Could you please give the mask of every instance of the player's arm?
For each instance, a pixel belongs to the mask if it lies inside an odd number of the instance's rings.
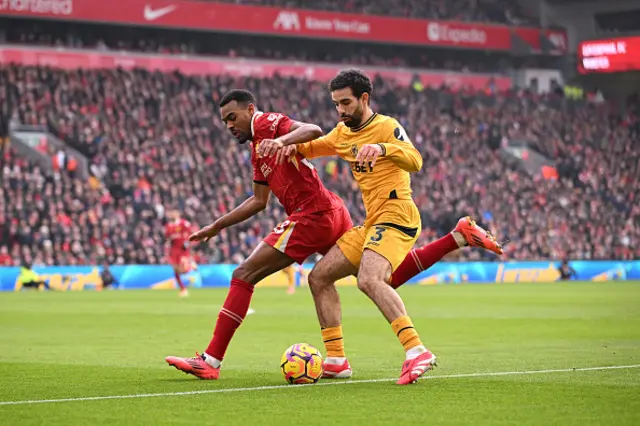
[[[395,120],[391,120],[390,129],[385,141],[378,144],[381,148],[380,157],[386,157],[399,167],[408,172],[417,172],[422,168],[423,162],[421,154],[414,146],[401,125]]]
[[[203,228],[193,234],[189,238],[190,241],[207,241],[215,236],[222,230],[229,227],[246,220],[260,212],[266,208],[270,197],[271,191],[266,183],[258,182],[254,182],[253,187],[254,194],[230,212],[217,219],[214,223]]]
[[[331,156],[336,154],[335,146],[336,134],[336,129],[334,129],[328,134],[322,137],[322,131],[318,126],[305,123],[294,122],[291,126],[291,130],[287,133],[273,140],[263,140],[258,147],[258,154],[266,157],[278,154],[278,160],[282,160],[284,157],[293,155],[297,151],[307,158],[313,158],[325,156]],[[285,147],[295,145],[296,151]]]
[[[276,162],[280,164],[284,163],[284,160],[293,157],[302,145],[322,137],[323,133],[322,129],[317,125],[295,121],[292,121],[288,132],[281,135],[272,141],[265,141],[272,146],[265,150],[265,155],[272,155],[272,151],[276,151]],[[265,143],[264,139],[261,144]]]
[[[167,251],[168,251],[172,243],[174,237],[172,232],[168,225],[166,225],[165,228],[165,247]]]
[[[337,138],[337,130],[334,128],[329,134],[308,142],[296,145],[297,152],[301,154],[306,158],[312,159],[313,158],[338,155],[335,146]]]
[[[299,121],[292,121],[289,132],[276,138],[285,146],[304,143],[312,141],[323,136],[323,132],[321,128],[314,124],[298,122]]]

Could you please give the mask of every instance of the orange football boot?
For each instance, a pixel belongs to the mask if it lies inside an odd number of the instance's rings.
[[[185,373],[193,375],[201,379],[208,380],[218,380],[220,373],[220,368],[215,368],[208,364],[204,359],[204,357],[196,352],[196,356],[192,358],[188,358],[169,356],[165,359],[168,364]]]
[[[490,232],[477,225],[471,217],[467,216],[460,219],[459,220],[454,230],[455,232],[459,232],[464,238],[469,246],[480,247],[493,252],[499,255],[503,255],[503,249],[501,244],[497,242]]]
[[[428,350],[427,351],[410,360],[406,360],[403,364],[401,376],[400,377],[396,384],[405,385],[416,383],[419,377],[420,377],[428,371],[432,370],[436,363],[436,356]]]

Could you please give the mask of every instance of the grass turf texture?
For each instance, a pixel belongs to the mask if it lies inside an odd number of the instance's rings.
[[[284,385],[274,389],[139,398],[18,405],[0,405],[0,425],[43,424],[208,424],[225,425],[272,424],[335,425],[420,424],[455,425],[557,424],[566,425],[638,424],[640,417],[640,369],[559,372],[542,374],[445,378],[441,376],[469,373],[523,371],[640,364],[640,283],[605,283],[461,285],[403,288],[400,292],[425,343],[438,355],[439,367],[417,385],[399,387],[391,381],[334,385],[299,387],[285,385],[278,366],[281,353],[292,343],[307,342],[323,349],[311,297],[306,288],[289,297],[282,289],[257,289],[252,306],[257,313],[247,318],[229,349],[220,381],[201,381],[165,365],[165,355],[187,356],[205,348],[227,289],[193,290],[190,298],[181,300],[174,291],[122,291],[55,293],[29,292],[0,294],[0,402],[99,396],[182,392]],[[397,378],[404,355],[393,333],[373,304],[354,288],[341,288],[346,349],[355,372],[353,380]]]

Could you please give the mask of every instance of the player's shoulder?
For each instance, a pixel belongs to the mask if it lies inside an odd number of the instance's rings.
[[[345,131],[349,130],[349,129],[344,122],[341,121],[335,126],[334,131],[338,133],[341,133]]]
[[[275,123],[275,124],[284,118],[289,118],[286,114],[278,112],[262,112],[260,111],[255,113],[254,124],[255,125],[265,126],[269,127]]]
[[[273,132],[277,129],[279,124],[284,120],[288,120],[289,118],[286,114],[278,112],[262,112],[260,111],[255,113],[253,120],[253,127],[254,135],[265,137],[271,137]]]
[[[400,124],[399,121],[395,118],[387,115],[381,114],[377,114],[376,121],[380,124],[387,128],[397,127],[401,125]]]
[[[388,135],[393,134],[393,138],[394,138],[402,142],[410,142],[410,139],[407,134],[405,130],[401,124],[396,118],[389,116],[381,115],[380,121],[381,125],[381,130],[384,134]]]

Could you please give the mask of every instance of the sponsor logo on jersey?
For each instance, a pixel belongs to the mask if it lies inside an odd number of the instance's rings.
[[[267,118],[268,121],[272,122],[271,126],[270,127],[270,131],[275,131],[277,127],[279,122],[284,116],[281,114],[270,114]]]
[[[272,172],[272,170],[267,164],[263,163],[260,168],[261,171],[264,177],[267,178]]]
[[[394,137],[398,140],[404,142],[410,143],[411,145],[411,141],[405,131],[404,128],[400,127],[396,127],[394,130]]]

